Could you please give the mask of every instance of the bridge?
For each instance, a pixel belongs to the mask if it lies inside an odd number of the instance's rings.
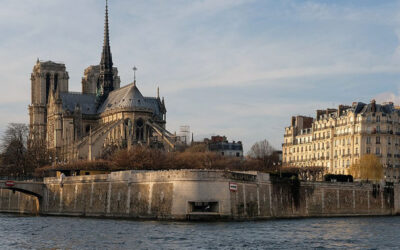
[[[40,201],[44,195],[44,191],[45,187],[43,181],[37,180],[28,180],[24,181],[18,180],[14,180],[10,179],[12,180],[0,180],[0,189],[6,189],[16,191],[37,197]]]

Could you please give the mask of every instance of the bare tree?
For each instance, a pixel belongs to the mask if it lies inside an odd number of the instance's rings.
[[[25,174],[25,163],[26,157],[28,132],[28,128],[26,124],[10,123],[2,137],[2,141],[1,146],[3,162],[3,167],[6,167],[11,174],[17,175],[21,175]]]
[[[45,139],[36,139],[34,140],[28,140],[28,145],[26,154],[25,159],[26,159],[25,164],[25,173],[29,173],[30,174],[35,172],[33,171],[37,168],[52,164],[52,159],[55,159],[55,154],[54,152],[50,152],[47,148]]]
[[[252,146],[248,153],[248,157],[258,160],[261,165],[264,169],[277,170],[277,164],[279,160],[277,154],[274,154],[274,149],[269,142],[265,139],[265,140],[257,142]]]

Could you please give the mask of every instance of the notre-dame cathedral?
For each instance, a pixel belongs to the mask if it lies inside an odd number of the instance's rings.
[[[86,68],[82,80],[82,93],[69,92],[68,73],[64,64],[57,63],[50,61],[36,61],[31,76],[31,103],[29,107],[30,123],[30,140],[42,140],[46,145],[47,149],[55,152],[57,161],[67,161],[83,159],[91,160],[102,157],[111,148],[122,148],[137,144],[143,144],[153,147],[162,147],[168,150],[173,149],[175,145],[175,136],[166,130],[166,111],[164,99],[160,99],[159,90],[156,97],[144,97],[136,86],[136,81],[121,88],[117,68],[113,66],[112,56],[110,47],[108,13],[108,4],[106,4],[104,31],[104,41],[100,64]]]

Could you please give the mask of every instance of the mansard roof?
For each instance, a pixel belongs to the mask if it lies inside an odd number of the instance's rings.
[[[133,83],[113,91],[109,93],[108,97],[98,110],[98,113],[101,113],[117,109],[124,108],[132,108],[147,109],[152,111],[155,113],[159,112],[159,107],[156,107],[155,103],[149,98],[145,98],[141,93],[134,83]]]
[[[391,114],[397,111],[396,110],[394,107],[393,103],[376,104],[375,102],[372,102],[368,104],[361,103],[357,103],[363,108],[357,108],[359,109],[355,110],[355,113],[359,113],[362,114],[372,112],[381,112],[385,114]]]
[[[61,101],[62,99],[62,104],[63,110],[68,110],[72,112],[74,111],[77,106],[79,106],[82,114],[88,114],[92,115],[97,113],[96,110],[97,110],[96,105],[96,96],[92,94],[86,94],[70,92],[61,92],[60,95]]]

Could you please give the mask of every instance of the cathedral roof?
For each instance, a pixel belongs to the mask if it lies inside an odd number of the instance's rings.
[[[62,100],[62,104],[63,110],[68,110],[72,112],[74,111],[78,104],[80,108],[83,115],[84,114],[96,114],[96,96],[92,94],[85,94],[69,92],[62,92],[60,93],[60,97]]]
[[[113,91],[109,93],[108,97],[98,110],[98,113],[101,113],[121,108],[133,108],[150,109],[155,112],[153,103],[143,96],[139,90],[134,83],[133,83],[119,89]]]

